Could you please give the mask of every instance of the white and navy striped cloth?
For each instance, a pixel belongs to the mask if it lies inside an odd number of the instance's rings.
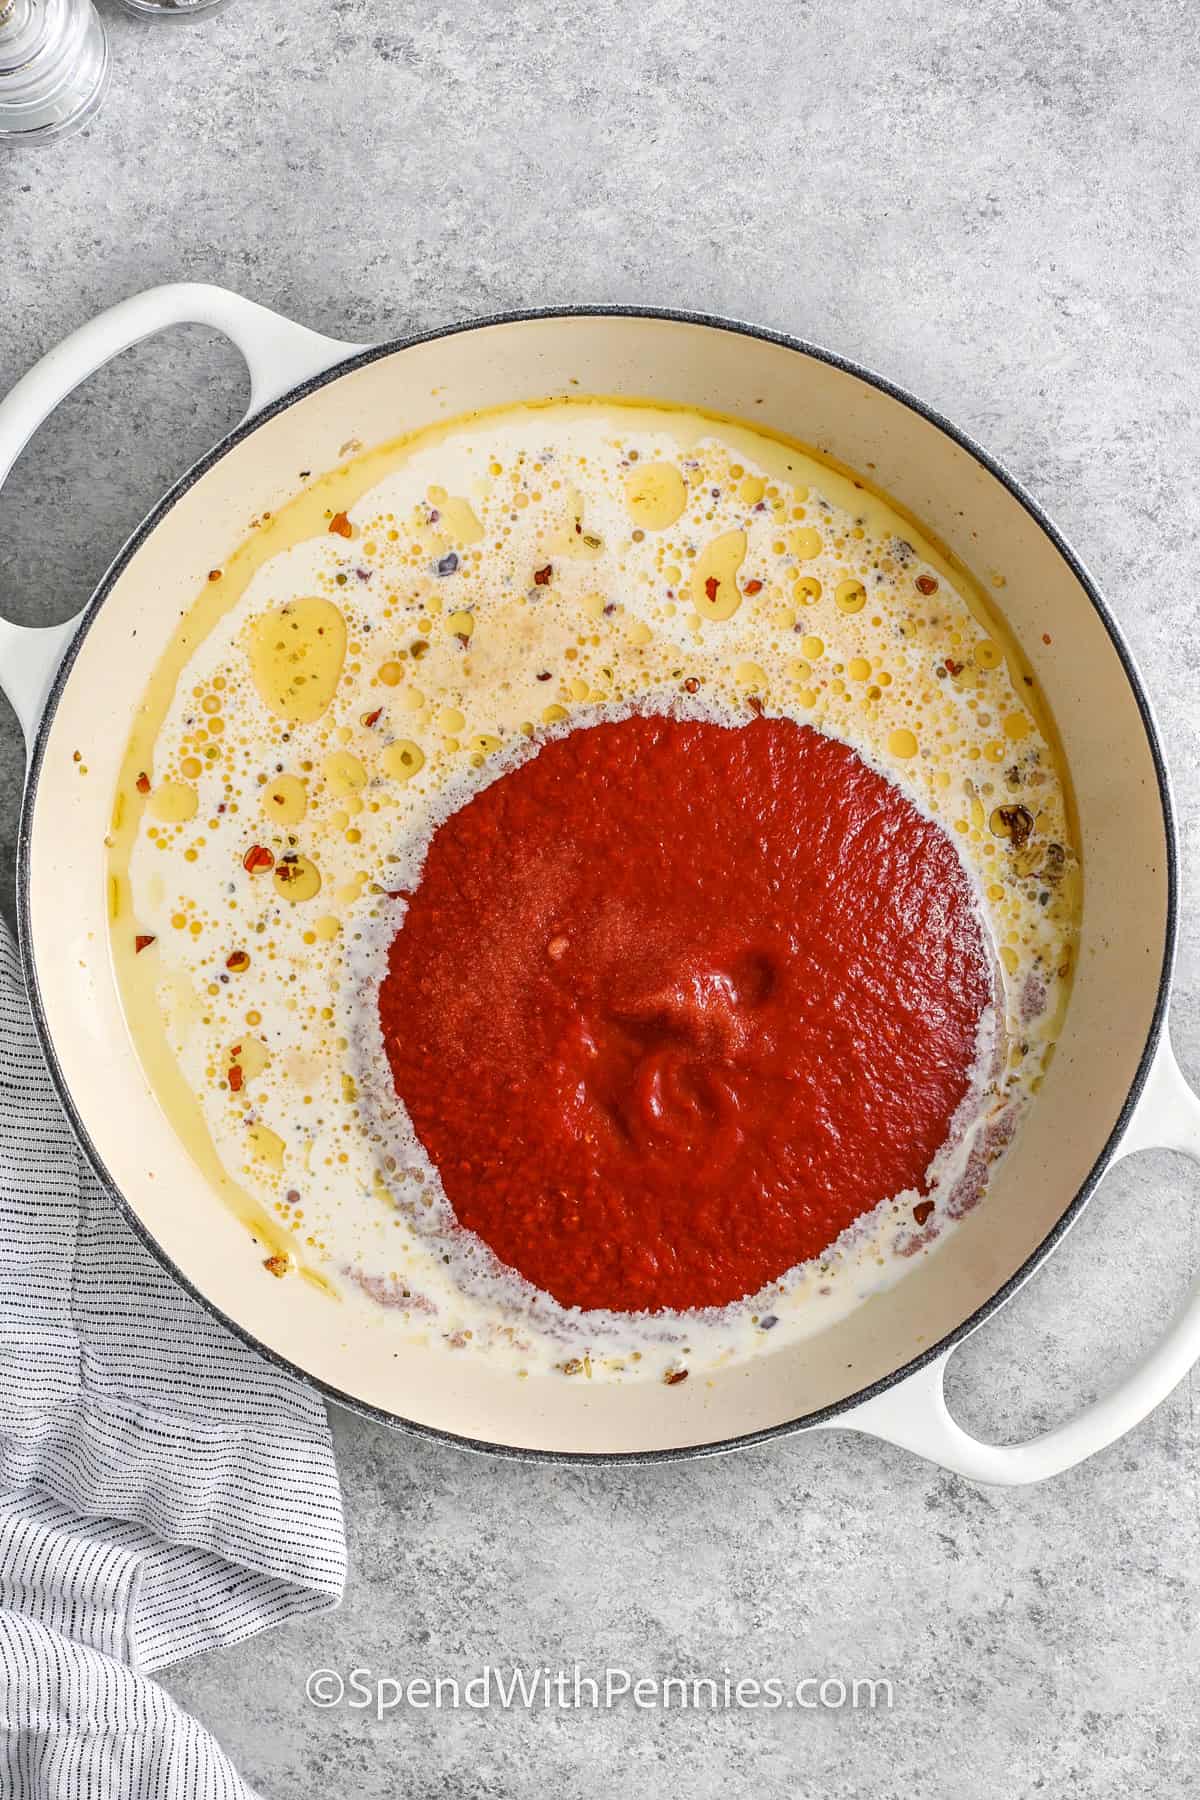
[[[86,1166],[58,1106],[38,1047],[11,938],[0,924],[0,1796],[12,1800],[250,1800],[250,1792],[210,1735],[178,1709],[148,1672],[341,1599],[346,1563],[340,1496],[327,1419],[318,1397],[237,1342],[170,1279],[139,1242]]]

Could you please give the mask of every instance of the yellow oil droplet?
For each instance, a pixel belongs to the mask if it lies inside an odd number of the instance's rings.
[[[269,1051],[264,1043],[254,1035],[246,1034],[231,1045],[228,1054],[229,1063],[239,1066],[245,1081],[254,1081],[261,1075],[271,1060]]]
[[[345,749],[333,752],[325,758],[322,768],[325,781],[331,793],[340,796],[349,795],[364,787],[367,781],[367,772],[360,759]]]
[[[997,668],[1003,660],[1003,654],[1000,648],[993,640],[984,639],[974,646],[974,658],[977,666],[987,670],[991,670]]]
[[[311,900],[321,889],[321,877],[318,869],[311,859],[301,855],[283,859],[276,863],[273,876],[275,891],[283,898],[295,903]]]
[[[862,610],[866,601],[866,592],[862,582],[852,579],[848,579],[839,583],[835,590],[835,603],[841,612],[852,615]]]
[[[870,674],[871,666],[868,659],[858,656],[851,659],[847,667],[847,673],[850,680],[859,682],[867,680]]]
[[[457,638],[470,638],[474,632],[475,624],[474,616],[470,611],[460,610],[448,614],[445,621],[447,630]]]
[[[307,806],[307,785],[301,778],[287,773],[270,778],[261,791],[261,803],[263,814],[268,821],[284,824],[298,823],[305,817]]]
[[[181,773],[189,780],[194,780],[201,775],[203,767],[202,762],[194,756],[188,756],[183,759],[181,765]]]
[[[822,553],[823,542],[820,532],[811,526],[802,526],[790,532],[787,539],[788,545],[797,560],[804,561],[812,560]]]
[[[403,677],[403,670],[401,665],[393,660],[388,660],[381,665],[378,671],[379,681],[386,686],[393,687],[399,685]]]
[[[465,715],[460,709],[452,706],[445,706],[439,710],[436,721],[439,729],[444,733],[453,734],[461,731],[466,722]]]
[[[569,685],[571,694],[576,701],[582,702],[587,700],[591,691],[589,684],[586,680],[580,677],[574,677]]]
[[[490,755],[500,748],[502,744],[502,739],[492,734],[481,733],[474,736],[468,740],[468,750],[482,756]]]
[[[564,720],[568,715],[565,708],[557,704],[550,704],[543,710],[542,719],[545,724],[552,724]]]
[[[1024,713],[1016,712],[1007,716],[1004,721],[1004,731],[1007,738],[1013,742],[1021,742],[1029,733],[1031,728],[1029,719]]]
[[[386,746],[382,752],[381,761],[386,774],[394,780],[406,781],[417,774],[424,765],[425,757],[423,750],[413,741],[400,739]]]
[[[283,1171],[285,1152],[284,1140],[267,1126],[260,1123],[249,1126],[248,1135],[252,1152],[256,1159],[264,1162],[277,1171]]]
[[[799,703],[807,709],[815,708],[818,698],[817,691],[811,688],[801,689],[797,696]]]
[[[761,690],[767,685],[768,677],[760,665],[752,661],[744,661],[735,667],[734,680],[736,685],[743,688]]]
[[[780,607],[772,614],[772,624],[781,631],[791,630],[796,624],[796,613],[791,607]]]
[[[790,680],[799,684],[805,684],[810,680],[812,673],[812,668],[810,663],[802,659],[794,659],[786,665],[786,672]]]
[[[636,466],[627,479],[625,489],[627,506],[635,525],[645,530],[663,530],[678,521],[687,504],[687,489],[680,471],[673,464],[660,462]]]
[[[295,723],[313,723],[328,709],[340,679],[345,658],[346,630],[343,614],[331,602],[320,597],[305,597],[268,612],[254,622],[249,633],[249,654],[252,677],[263,703],[278,716]]]
[[[983,754],[986,759],[995,765],[1003,761],[1007,753],[1005,744],[1000,740],[991,740],[984,744]]]
[[[183,782],[166,781],[153,791],[148,802],[149,810],[163,823],[183,823],[193,819],[198,809],[198,796],[194,788]]]
[[[887,742],[889,753],[900,759],[909,759],[917,754],[918,741],[914,733],[906,727],[899,727],[890,732]]]
[[[993,883],[988,887],[987,892],[988,899],[994,904],[1001,902],[1004,898],[1005,892],[1004,888],[1000,884]]]
[[[765,483],[761,478],[753,476],[747,476],[741,483],[738,491],[739,497],[744,504],[751,506],[755,505],[762,500],[766,491]]]
[[[801,641],[801,649],[805,658],[812,662],[818,660],[825,652],[825,642],[817,635],[805,635]]]
[[[999,949],[1000,959],[1006,971],[1011,975],[1015,975],[1019,966],[1017,954],[1013,948],[1008,945],[1002,945]]]
[[[411,713],[416,713],[422,711],[426,704],[426,697],[419,689],[406,689],[402,697],[402,704],[405,710]]]
[[[796,577],[793,591],[802,604],[808,605],[815,604],[821,597],[823,591],[821,583],[816,577],[805,575]]]
[[[465,546],[479,541],[484,535],[483,527],[469,501],[461,497],[445,496],[438,505],[442,515],[437,528],[455,546]]]
[[[737,581],[737,573],[745,557],[748,542],[744,531],[736,530],[721,535],[706,545],[697,558],[690,580],[691,594],[697,617],[714,622],[722,622],[732,617],[741,605],[742,596]]]

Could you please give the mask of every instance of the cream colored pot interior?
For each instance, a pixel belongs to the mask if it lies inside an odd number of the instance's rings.
[[[704,325],[643,318],[567,317],[485,326],[392,353],[328,383],[255,429],[182,496],[134,554],[85,636],[57,705],[34,801],[29,872],[31,946],[41,998],[63,1076],[99,1158],[147,1230],[198,1292],[257,1340],[354,1402],[477,1441],[558,1452],[646,1452],[717,1442],[800,1419],[887,1377],[961,1325],[1019,1270],[1066,1210],[1116,1125],[1152,1023],[1167,923],[1167,849],[1153,758],[1134,695],[1105,628],[1067,562],[1005,486],[930,422],[858,377],[782,345]],[[110,967],[105,911],[103,836],[132,707],[205,575],[242,539],[251,516],[290,497],[300,470],[333,466],[350,438],[368,446],[459,412],[563,392],[655,397],[727,412],[794,436],[863,471],[924,522],[985,582],[1003,576],[999,597],[1056,715],[1077,790],[1086,879],[1083,945],[1067,1031],[1040,1098],[982,1207],[940,1253],[825,1336],[682,1387],[594,1385],[553,1378],[518,1381],[472,1360],[404,1345],[387,1322],[356,1319],[314,1289],[265,1277],[258,1251],[185,1156],[154,1100],[129,1042]]]

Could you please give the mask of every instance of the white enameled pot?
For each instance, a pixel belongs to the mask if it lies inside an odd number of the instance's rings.
[[[747,325],[691,315],[600,309],[496,318],[373,348],[330,340],[213,286],[175,285],[146,292],[101,315],[47,355],[0,405],[0,481],[37,425],[76,384],[125,347],[173,323],[202,322],[226,333],[247,358],[253,392],[247,420],[171,489],[117,557],[84,613],[64,626],[35,631],[0,623],[0,679],[28,736],[29,768],[19,846],[19,915],[25,972],[50,1070],[85,1152],[163,1263],[240,1335],[336,1399],[388,1423],[515,1456],[646,1460],[715,1452],[792,1431],[831,1427],[876,1434],[976,1480],[1009,1484],[1045,1478],[1106,1446],[1150,1412],[1200,1356],[1200,1284],[1143,1362],[1072,1422],[1017,1447],[981,1444],[954,1424],[943,1401],[943,1369],[956,1344],[1007,1300],[1054,1248],[1114,1160],[1138,1148],[1164,1144],[1200,1157],[1200,1104],[1179,1076],[1166,1031],[1177,887],[1172,800],[1150,709],[1126,645],[1087,573],[1037,506],[983,451],[918,401],[834,355]],[[1067,1026],[1042,1092],[982,1205],[937,1253],[826,1333],[680,1387],[517,1380],[485,1363],[405,1343],[309,1287],[263,1278],[259,1253],[192,1163],[155,1100],[129,1038],[109,961],[103,842],[131,714],[171,634],[208,572],[232,552],[252,515],[285,503],[301,468],[334,467],[349,439],[369,446],[461,412],[568,392],[662,399],[744,417],[863,469],[975,571],[1002,571],[1004,607],[1057,722],[1075,783],[1085,874],[1083,941]]]

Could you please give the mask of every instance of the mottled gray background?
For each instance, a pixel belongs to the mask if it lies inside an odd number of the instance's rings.
[[[1198,591],[1198,18],[1189,0],[642,0],[443,1],[430,7],[370,0],[237,0],[206,24],[144,26],[109,8],[116,70],[109,104],[83,139],[0,165],[0,386],[95,310],[147,284],[186,276],[222,282],[336,335],[379,337],[499,308],[609,299],[717,309],[801,333],[884,370],[976,433],[1030,486],[1084,553],[1124,623],[1157,701],[1182,806],[1185,910],[1174,1030],[1184,1066],[1200,1078]],[[1137,1433],[1081,1470],[1032,1491],[983,1492],[864,1439],[812,1437],[718,1462],[618,1473],[519,1468],[407,1441],[343,1415],[336,1419],[354,1569],[344,1609],[171,1672],[168,1681],[271,1800],[357,1795],[783,1797],[1181,1796],[1193,1790],[1200,1745],[1194,1682],[1200,1537],[1194,1383],[1186,1383]],[[186,329],[123,356],[41,432],[0,500],[0,612],[28,622],[67,617],[160,488],[239,415],[246,383],[235,353],[205,332]],[[952,1405],[978,1431],[1013,1438],[1067,1415],[1153,1336],[1199,1261],[1195,1169],[1160,1154],[1117,1170],[1052,1265],[954,1359]],[[507,1660],[670,1671],[888,1676],[896,1687],[890,1714],[396,1714],[381,1726],[305,1704],[303,1675],[319,1663],[400,1675]],[[14,727],[4,720],[0,836],[11,851],[21,766]]]

